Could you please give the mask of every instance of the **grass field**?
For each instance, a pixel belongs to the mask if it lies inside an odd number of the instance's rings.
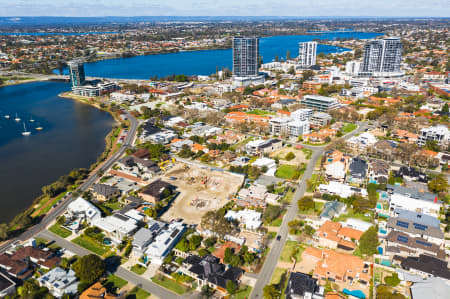
[[[101,204],[111,209],[112,210],[117,210],[121,208],[122,208],[122,204],[121,203],[117,201],[113,202],[108,201]]]
[[[285,165],[281,165],[277,170],[275,174],[278,178],[293,180],[297,180],[300,177],[301,173],[301,172],[297,166],[293,165],[283,164]]]
[[[276,227],[280,227],[282,223],[283,217],[282,215],[281,217],[274,220],[270,223],[270,226]]]
[[[86,236],[82,235],[72,240],[72,242],[97,254],[101,256],[105,254],[109,251],[109,247],[100,244],[96,241]]]
[[[137,265],[132,266],[131,271],[139,275],[141,275],[148,269],[140,265],[136,264]]]
[[[153,282],[180,295],[186,293],[189,289],[173,280],[162,276],[154,276],[152,279]]]
[[[247,112],[247,114],[251,114],[263,116],[268,115],[274,115],[276,114],[270,111],[267,111],[259,109],[254,109],[254,110]]]
[[[341,132],[344,134],[350,133],[351,132],[357,128],[357,125],[352,123],[348,123],[346,124],[342,127]]]
[[[235,299],[242,299],[249,298],[250,294],[252,290],[252,287],[245,285],[241,285],[239,289],[235,294],[230,297],[230,298]]]
[[[281,268],[275,268],[274,272],[271,279],[270,284],[278,284],[280,282],[281,278],[281,276],[288,270]]]
[[[298,261],[297,262],[301,260],[301,255],[304,250],[304,248],[299,246],[299,243],[296,241],[286,241],[285,245],[282,251],[280,258],[281,261],[286,262],[292,262],[291,257],[296,257],[294,258]],[[297,249],[298,247],[298,251],[295,253]]]
[[[127,294],[125,298],[128,299],[144,299],[148,298],[151,294],[140,288],[136,287],[135,287]]]
[[[48,229],[49,231],[54,233],[59,236],[63,238],[66,238],[73,234],[72,233],[72,232],[66,229],[61,227],[61,226],[56,223]]]
[[[372,216],[369,212],[364,214],[362,213],[354,213],[352,209],[349,209],[347,214],[341,215],[338,217],[333,219],[333,221],[337,222],[344,221],[349,218],[354,218],[362,220],[368,222],[372,222]],[[370,216],[366,216],[365,214],[370,214]]]

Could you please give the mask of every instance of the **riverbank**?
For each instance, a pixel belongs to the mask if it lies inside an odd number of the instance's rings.
[[[101,166],[106,159],[112,155],[113,151],[117,148],[116,143],[118,134],[126,125],[125,121],[122,121],[117,111],[112,111],[107,107],[103,107],[96,101],[92,101],[88,98],[78,97],[67,92],[63,92],[59,94],[59,98],[69,99],[77,101],[81,103],[90,105],[96,109],[109,113],[114,120],[112,127],[106,136],[103,144],[104,150],[97,156],[97,160],[89,166],[87,170],[72,168],[68,174],[63,174],[53,183],[42,187],[42,194],[36,197],[23,212],[17,214],[7,225],[0,227],[0,230],[7,230],[8,239],[14,238],[20,234],[25,230],[39,223],[44,216],[50,212],[55,205],[58,205],[66,199],[66,193],[70,191],[76,193],[76,191],[89,176]],[[46,194],[45,191],[51,189],[49,186],[57,186],[58,193]],[[71,176],[75,174],[73,183],[66,184],[67,179],[63,179]],[[63,188],[60,192],[58,188]]]

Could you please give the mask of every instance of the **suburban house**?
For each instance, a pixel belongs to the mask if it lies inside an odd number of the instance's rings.
[[[122,158],[118,161],[118,165],[120,166],[122,170],[139,177],[143,176],[144,177],[151,177],[151,175],[159,172],[160,168],[158,167],[157,163],[151,160],[138,158],[133,156],[127,156]]]
[[[358,136],[353,136],[347,140],[347,146],[352,150],[356,152],[365,150],[370,146],[374,145],[377,141],[376,137],[372,134],[368,132],[365,132]]]
[[[434,256],[441,259],[445,259],[446,257],[445,251],[439,246],[424,239],[420,237],[412,237],[405,233],[398,231],[393,230],[386,236],[386,254],[393,255],[407,256],[423,254]]]
[[[245,145],[245,150],[249,155],[256,156],[262,155],[264,154],[268,154],[282,147],[282,141],[278,139],[269,139],[265,140],[263,139],[259,139],[257,140],[251,141]]]
[[[116,295],[109,293],[105,287],[99,282],[97,282],[91,286],[87,289],[80,295],[79,299],[113,299],[118,298]]]
[[[114,186],[112,186],[104,184],[94,184],[92,188],[92,192],[95,199],[95,200],[100,201],[104,201],[111,200],[109,199],[120,197],[121,193],[120,189]]]
[[[26,261],[28,260],[35,264],[36,264],[47,270],[56,266],[60,263],[61,259],[55,255],[52,251],[43,250],[37,247],[30,246],[26,246],[18,249],[14,252],[11,258],[17,260]]]
[[[197,283],[200,287],[207,285],[222,292],[226,292],[226,285],[228,281],[232,281],[238,287],[244,271],[242,269],[235,267],[227,267],[219,262],[219,258],[209,255],[202,257],[191,255],[186,258],[182,263],[182,265],[179,269],[182,273],[195,279]]]
[[[150,219],[147,224],[148,224],[148,228],[140,228],[136,233],[133,240],[132,244],[133,248],[133,252],[139,254],[143,254],[147,250],[148,246],[152,243],[155,238],[167,224],[156,220]]]
[[[140,196],[146,201],[150,203],[155,204],[164,198],[172,194],[172,190],[174,186],[160,179],[158,179],[143,188],[138,194]]]
[[[224,262],[225,254],[226,249],[229,248],[232,252],[234,254],[238,254],[242,246],[237,243],[230,241],[226,241],[225,243],[215,250],[212,254],[214,256],[220,259],[221,264],[222,263]]]
[[[322,281],[327,280],[334,282],[358,283],[364,286],[368,286],[370,281],[370,265],[359,257],[349,254],[327,249],[320,250],[313,247],[307,247],[303,253],[303,257],[310,259],[313,261],[318,261],[313,272],[313,277]]]
[[[445,244],[444,234],[440,228],[440,219],[421,213],[414,212],[406,210],[398,209],[394,211],[395,216],[389,218],[387,222],[387,226],[388,232],[393,230],[401,232],[406,234],[410,237],[421,238],[425,239],[428,242],[433,243],[441,247]]]
[[[450,272],[447,261],[431,256],[422,254],[417,257],[409,256],[404,259],[401,263],[401,267],[406,270],[414,274],[420,275],[424,278],[435,277],[439,277],[450,281]]]
[[[5,298],[3,297],[14,294],[16,285],[17,284],[6,275],[0,272],[0,297]]]
[[[389,210],[391,215],[393,215],[396,209],[401,209],[410,211],[420,213],[426,214],[435,217],[439,217],[440,209],[442,205],[442,201],[437,200],[437,196],[438,195],[426,192],[421,192],[416,189],[395,185],[391,185],[387,184],[387,190],[390,195],[389,200]]]
[[[235,199],[237,205],[243,207],[266,207],[267,203],[272,204],[277,204],[277,200],[279,199],[279,195],[270,193],[268,192],[266,187],[262,185],[253,185],[248,188],[241,189]]]
[[[343,198],[347,198],[355,194],[357,194],[366,197],[368,194],[366,189],[354,187],[341,183],[334,181],[330,181],[329,184],[320,184],[319,187],[319,191],[322,193],[327,193],[335,195],[337,195]]]
[[[173,222],[168,225],[162,230],[158,234],[147,248],[145,253],[152,263],[160,265],[162,264],[164,259],[178,242],[181,238],[186,230],[186,226],[181,222]]]
[[[58,298],[62,297],[65,294],[71,295],[75,295],[79,292],[77,291],[78,283],[77,278],[74,271],[71,269],[67,271],[61,268],[56,267],[43,275],[37,279],[40,286],[47,287],[52,295]]]
[[[403,166],[397,171],[394,171],[395,176],[399,177],[403,177],[404,180],[411,181],[416,181],[420,182],[427,183],[428,181],[427,175],[424,173],[419,171],[413,167],[409,167]]]
[[[325,175],[326,173],[327,180],[332,181],[330,180],[335,181],[343,183],[345,179],[346,173],[346,164],[340,161],[336,161],[326,166]]]
[[[137,222],[136,220],[119,213],[118,213],[102,218],[95,219],[91,224],[97,227],[104,231],[108,237],[118,244],[122,242],[123,239],[127,237],[131,237],[138,228]]]
[[[388,180],[389,176],[389,172],[390,166],[387,162],[380,160],[374,160],[370,162],[369,169],[369,182],[371,183],[382,184],[386,184]]]
[[[26,260],[21,260],[12,258],[12,256],[6,253],[2,253],[4,254],[0,254],[0,268],[4,270],[5,272],[11,276],[22,280],[26,279],[32,275],[33,274],[33,270],[30,266],[30,262]]]
[[[320,285],[317,279],[312,278],[312,276],[308,274],[297,272],[291,272],[289,278],[285,291],[286,299],[319,299],[324,298],[324,287]]]
[[[246,228],[244,229],[254,230],[258,229],[261,225],[262,223],[261,218],[262,214],[253,210],[245,209],[244,210],[236,211],[238,212],[231,210],[227,211],[227,212],[224,217],[229,221],[237,221],[239,222],[241,227]]]
[[[433,277],[424,280],[415,282],[410,288],[412,298],[417,299],[427,299],[431,298],[436,299],[447,299],[450,292],[450,282],[446,280],[439,277]]]
[[[337,217],[342,214],[346,211],[346,204],[342,202],[336,201],[327,201],[324,205],[323,209],[320,215],[321,220],[331,220],[335,217]]]
[[[91,223],[94,219],[101,218],[101,211],[94,205],[81,197],[79,197],[70,203],[67,207],[66,213],[67,217],[65,218],[70,218],[77,219],[77,224],[78,224],[84,221]]]
[[[350,183],[357,184],[361,184],[365,183],[366,177],[367,175],[368,165],[366,161],[359,158],[353,158],[349,166],[349,174],[346,179]]]
[[[315,232],[314,238],[318,245],[324,247],[334,249],[338,248],[346,250],[351,250],[355,249],[357,244],[363,233],[364,232],[348,227],[343,227],[341,223],[329,221],[327,221]]]

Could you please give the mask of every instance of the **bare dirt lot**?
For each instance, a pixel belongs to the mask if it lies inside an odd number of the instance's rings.
[[[177,163],[175,166],[163,175],[163,180],[167,181],[176,186],[180,194],[172,204],[169,210],[163,214],[162,219],[168,221],[172,219],[183,218],[184,222],[190,224],[200,224],[201,218],[206,212],[220,208],[231,198],[241,185],[244,179],[243,176],[234,175],[226,172],[216,171],[182,163]]]
[[[282,148],[277,150],[271,153],[270,156],[272,158],[278,157],[280,161],[280,164],[299,165],[302,163],[306,163],[309,161],[305,159],[305,155],[302,150],[294,148],[295,147],[284,147]],[[290,152],[294,153],[295,157],[295,158],[289,161],[285,160],[286,155]]]

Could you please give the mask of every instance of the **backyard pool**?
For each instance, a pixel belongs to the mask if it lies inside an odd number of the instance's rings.
[[[343,292],[344,294],[353,296],[359,298],[365,299],[366,297],[366,295],[360,290],[355,290],[351,291],[345,288],[344,287]]]

